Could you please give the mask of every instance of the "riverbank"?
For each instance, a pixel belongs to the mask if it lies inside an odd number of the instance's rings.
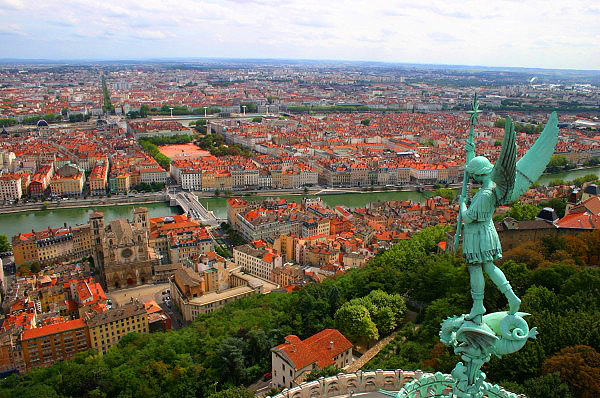
[[[40,211],[62,209],[69,209],[82,208],[115,206],[136,205],[158,203],[165,202],[164,195],[162,192],[136,197],[118,196],[107,198],[74,199],[62,200],[59,202],[53,201],[30,203],[0,207],[0,214],[5,214],[25,212]]]

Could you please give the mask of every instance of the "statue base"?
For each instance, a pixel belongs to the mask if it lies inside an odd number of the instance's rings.
[[[396,394],[396,398],[409,398],[432,396],[438,396],[462,398],[481,398],[485,396],[497,398],[510,398],[518,396],[485,381],[486,377],[485,373],[481,371],[481,367],[490,360],[492,355],[500,357],[517,351],[522,348],[529,338],[535,338],[537,334],[537,328],[530,329],[523,317],[530,314],[519,312],[513,315],[503,312],[497,312],[484,315],[480,324],[467,319],[465,314],[458,316],[451,317],[442,322],[440,334],[440,341],[446,345],[453,348],[455,353],[460,356],[461,360],[452,371],[450,376],[437,373],[431,376],[427,376],[427,380],[418,379],[408,384]]]

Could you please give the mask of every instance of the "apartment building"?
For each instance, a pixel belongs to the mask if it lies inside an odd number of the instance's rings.
[[[43,230],[38,232],[34,231],[30,233],[17,235],[12,238],[12,246],[16,265],[31,263],[35,261],[45,264],[68,259],[83,258],[92,255],[93,242],[89,225],[84,225],[76,227],[67,227],[66,224],[63,228]]]
[[[89,329],[90,347],[94,349],[100,354],[106,353],[109,348],[118,343],[119,340],[126,335],[133,332],[142,333],[149,333],[149,327],[146,309],[143,303],[132,299],[132,301],[118,307],[99,313],[93,313],[88,315],[85,320]]]
[[[93,195],[102,195],[106,194],[107,185],[108,179],[108,166],[107,162],[103,163],[99,163],[93,168],[89,177],[90,187],[90,193]]]
[[[60,196],[61,195],[67,195],[72,196],[81,195],[85,180],[85,176],[83,170],[79,167],[69,162],[58,169],[50,181],[50,185],[52,194]]]
[[[261,241],[235,247],[233,251],[235,265],[241,267],[246,272],[267,280],[273,280],[272,272],[275,267],[282,267],[282,257],[277,254],[273,249],[267,248],[264,242],[259,242]]]
[[[86,324],[83,319],[76,319],[70,321],[58,323],[31,329],[25,330],[21,337],[21,344],[24,362],[26,369],[49,366],[58,361],[70,359],[77,353],[87,351],[90,347],[90,342]]]
[[[0,176],[0,200],[12,201],[17,200],[21,198],[23,194],[22,185],[22,179],[20,175],[9,174],[5,174]]]
[[[207,231],[200,223],[189,218],[185,215],[177,215],[179,216],[156,218],[150,219],[149,228],[149,245],[155,249],[162,258],[162,264],[171,263],[176,264],[181,262],[185,259],[214,251],[214,244]]]

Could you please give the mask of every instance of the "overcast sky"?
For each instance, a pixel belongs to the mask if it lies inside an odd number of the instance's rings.
[[[426,1],[355,0],[219,0],[209,1],[185,0],[0,0],[0,58],[99,59],[135,59],[169,57],[211,57],[355,60],[473,65],[585,69],[600,69],[600,0],[543,1],[533,0]]]

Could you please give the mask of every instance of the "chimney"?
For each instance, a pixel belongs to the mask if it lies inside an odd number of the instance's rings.
[[[331,340],[329,343],[329,349],[332,350],[333,350],[334,346],[334,342]]]

